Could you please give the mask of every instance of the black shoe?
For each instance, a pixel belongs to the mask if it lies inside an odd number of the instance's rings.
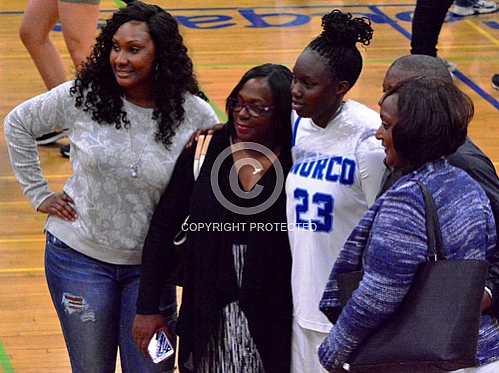
[[[62,131],[60,132],[52,132],[39,137],[36,140],[37,145],[47,145],[53,143],[66,136],[66,131]]]
[[[60,147],[60,151],[61,155],[65,158],[69,158],[70,156],[70,144],[66,144],[68,145],[63,145]]]
[[[499,90],[499,74],[494,74],[492,78],[492,87],[496,89],[497,90]]]

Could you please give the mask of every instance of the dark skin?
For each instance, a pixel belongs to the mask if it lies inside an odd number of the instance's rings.
[[[326,59],[322,57],[316,52],[307,48],[302,53],[298,58],[293,69],[294,78],[292,85],[292,99],[293,109],[302,117],[311,118],[316,125],[325,128],[337,111],[341,104],[344,96],[351,87],[347,81],[339,81],[332,73]]]
[[[154,101],[152,97],[152,88],[155,54],[155,47],[147,26],[145,22],[131,21],[124,24],[118,29],[113,37],[113,47],[110,53],[109,60],[112,69],[118,84],[124,92],[127,99],[137,105],[150,108],[154,107]],[[63,192],[53,194],[42,202],[38,208],[38,211],[55,216],[67,221],[75,221],[78,217],[74,207],[74,202],[70,196]]]
[[[408,73],[396,68],[392,68],[386,72],[383,82],[382,88],[384,93],[392,89],[398,84],[402,81],[406,80],[415,76],[411,73]],[[492,300],[488,293],[484,291],[482,296],[481,307],[481,312],[487,312],[492,305]],[[383,128],[384,123],[382,123],[382,128],[381,126],[377,133],[377,138],[381,140],[381,133],[385,133],[388,131]],[[388,115],[388,120],[391,125],[390,111],[384,115]],[[380,100],[379,104],[382,105],[384,99],[384,95]],[[382,121],[386,122],[383,117],[382,115]],[[388,160],[388,153],[387,158]]]
[[[273,105],[272,93],[265,77],[248,80],[238,93],[238,101],[244,104],[242,109],[233,113],[233,120],[236,134],[233,140],[234,144],[245,142],[254,142],[265,146],[278,155],[279,148],[273,145],[275,128],[273,126],[272,111],[264,115],[256,116],[251,114],[247,106],[269,107]],[[244,166],[238,168],[239,181],[245,191],[251,191],[272,164],[273,159],[269,159],[264,155],[250,149],[242,149],[232,153],[235,162],[241,161]],[[136,314],[132,330],[133,339],[141,352],[147,357],[149,356],[147,349],[149,342],[155,333],[160,330],[165,331],[172,342],[175,338],[168,328],[164,317],[160,314],[143,315]],[[257,168],[249,165],[248,159],[252,160]]]
[[[233,115],[235,132],[234,143],[245,142],[254,142],[263,145],[277,153],[280,150],[273,146],[274,140],[274,135],[271,112],[267,115],[253,117],[245,106],[243,109],[238,112],[234,111]],[[258,173],[257,168],[247,165],[238,169],[239,180],[245,191],[250,191],[257,183],[272,164],[272,160],[268,159],[265,155],[253,150],[243,149],[233,153],[233,157],[235,162],[241,161],[245,164],[244,159],[254,159],[258,165]],[[243,103],[263,107],[269,107],[273,104],[272,93],[265,78],[259,78],[257,79],[250,79],[240,90],[238,96],[238,100]]]
[[[146,23],[137,21],[130,21],[122,25],[115,33],[112,40],[113,46],[109,58],[110,64],[118,84],[124,92],[127,99],[137,105],[150,108],[154,107],[154,101],[152,95],[152,91],[156,51],[154,43],[149,33],[148,27]]]

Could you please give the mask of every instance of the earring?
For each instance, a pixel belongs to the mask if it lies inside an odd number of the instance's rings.
[[[160,71],[160,67],[158,62],[155,66],[154,71],[154,78],[155,80],[159,79]]]

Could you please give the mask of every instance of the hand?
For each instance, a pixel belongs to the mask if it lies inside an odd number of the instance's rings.
[[[173,343],[174,337],[169,330],[167,326],[163,316],[161,314],[145,315],[137,314],[135,317],[132,329],[132,333],[133,339],[139,350],[143,353],[145,357],[149,358],[149,354],[147,349],[150,341],[153,336],[156,332],[160,330],[164,330],[167,335],[168,339]]]
[[[78,217],[76,212],[74,209],[74,201],[64,191],[59,193],[55,193],[43,201],[41,205],[38,207],[38,211],[51,215],[56,216],[64,220],[69,221],[75,221]]]
[[[190,148],[194,143],[198,141],[199,137],[199,136],[204,135],[213,134],[223,129],[225,125],[226,124],[220,123],[209,129],[201,129],[196,131],[191,137],[187,143],[185,147],[186,148]]]
[[[489,295],[489,294],[485,291],[484,290],[481,302],[480,309],[482,313],[486,311],[491,307],[492,303],[492,301]]]

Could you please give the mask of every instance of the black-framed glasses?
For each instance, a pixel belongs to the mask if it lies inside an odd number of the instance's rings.
[[[256,118],[264,116],[271,116],[274,106],[266,106],[258,105],[254,104],[244,103],[237,99],[233,98],[228,100],[229,107],[232,111],[236,112],[240,112],[244,107],[249,115]]]

